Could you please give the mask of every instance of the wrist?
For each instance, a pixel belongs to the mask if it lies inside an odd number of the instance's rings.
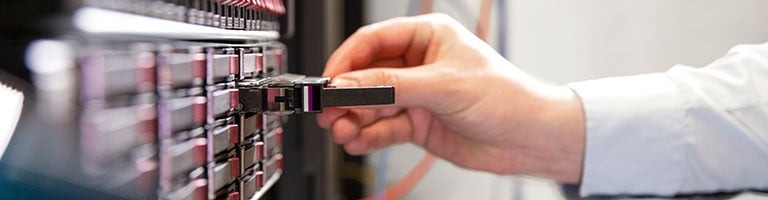
[[[564,86],[549,86],[550,94],[546,95],[545,104],[547,108],[538,119],[541,127],[541,134],[546,134],[550,140],[550,144],[545,146],[550,149],[543,151],[550,155],[542,156],[549,159],[543,161],[540,174],[546,177],[551,178],[566,183],[579,183],[581,179],[586,136],[585,121],[582,102],[577,94],[569,88]]]
[[[586,144],[586,125],[582,102],[578,94],[569,87],[561,86],[562,93],[564,94],[561,105],[560,110],[562,114],[562,120],[559,132],[561,136],[566,139],[561,141],[562,148],[564,155],[562,181],[566,183],[580,183],[582,171],[583,168],[584,152]]]

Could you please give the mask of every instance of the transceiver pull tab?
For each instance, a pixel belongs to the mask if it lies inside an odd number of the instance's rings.
[[[291,74],[284,74],[279,76],[266,78],[253,81],[247,81],[238,83],[240,90],[239,98],[241,111],[277,115],[285,115],[299,113],[320,113],[324,107],[345,106],[384,105],[394,103],[395,95],[393,86],[356,87],[352,88],[336,88],[328,85],[330,78],[324,77],[307,77],[303,75]]]

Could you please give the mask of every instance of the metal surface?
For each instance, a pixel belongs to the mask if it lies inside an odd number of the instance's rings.
[[[32,73],[23,79],[67,81],[49,85],[59,89],[40,92],[25,101],[25,113],[37,113],[23,116],[20,130],[32,139],[21,140],[14,138],[10,148],[26,154],[5,155],[4,159],[10,163],[40,172],[47,176],[66,179],[68,184],[91,187],[118,196],[107,199],[202,198],[238,197],[246,200],[253,190],[238,189],[235,185],[245,179],[247,170],[262,172],[253,174],[259,186],[252,198],[281,199],[337,199],[334,153],[330,137],[317,127],[313,116],[290,117],[292,122],[286,123],[289,117],[256,115],[248,137],[240,133],[241,110],[227,105],[226,95],[215,91],[238,89],[236,82],[247,82],[291,71],[311,75],[320,75],[327,56],[341,40],[341,1],[291,1],[291,22],[288,31],[297,35],[284,46],[275,41],[278,37],[277,29],[266,31],[250,31],[247,26],[257,24],[256,20],[231,21],[232,16],[209,15],[212,10],[187,10],[188,23],[184,23],[183,10],[164,12],[169,4],[183,5],[192,1],[111,1],[103,0],[65,1],[32,0],[2,3],[2,16],[25,16],[0,18],[4,38],[16,41],[2,45],[3,58],[22,58],[28,42],[40,38],[46,38],[67,43],[72,56],[59,63],[72,66],[57,73],[44,74],[27,72],[27,68],[16,59],[6,59],[6,65],[15,66],[11,72],[15,74]],[[82,112],[84,107],[103,110],[135,106],[144,104],[155,105],[156,119],[130,126],[131,132],[156,132],[156,137],[114,157],[126,158],[124,163],[111,163],[130,170],[98,169],[109,170],[102,178],[84,174],[79,163],[69,161],[84,159],[79,145],[95,144],[89,139],[81,140],[82,120],[93,120],[95,126],[100,126],[99,117],[89,112]],[[279,164],[270,164],[263,172],[260,165],[241,166],[241,162],[228,168],[231,181],[226,179],[220,194],[209,190],[213,182],[209,182],[207,172],[231,158],[240,158],[236,151],[246,144],[255,144],[255,159],[273,163],[275,155],[285,155]],[[82,67],[89,56],[112,51],[128,51],[115,62],[132,64],[116,70],[108,77]],[[189,154],[188,141],[207,139],[207,146],[197,145],[196,151],[207,148],[206,167],[191,169]],[[135,143],[135,139],[109,137],[106,131],[96,129],[97,133],[118,145],[102,143],[110,147]],[[285,134],[271,135],[263,141],[255,136],[271,132],[285,123]],[[45,188],[42,192],[56,191],[58,198],[82,191]],[[157,2],[163,7],[131,6],[132,11],[120,8],[128,4]],[[176,162],[170,154],[180,144],[183,154]],[[52,49],[45,49],[44,60],[53,61]],[[76,199],[106,199],[92,193]],[[95,63],[95,71],[116,65]],[[155,60],[154,67],[141,66],[143,60]],[[87,93],[83,93],[84,86],[100,86]],[[118,120],[128,115],[100,117]],[[234,48],[235,52],[220,52],[221,48]],[[225,57],[214,64],[214,55]],[[279,184],[279,193],[268,189]],[[149,48],[126,48],[138,44]],[[36,83],[32,89],[47,89]],[[105,4],[93,5],[85,3],[97,1]],[[155,58],[143,59],[142,55],[153,55]],[[166,175],[173,180],[157,180]],[[282,143],[284,139],[286,146],[264,143]],[[217,25],[210,24],[211,19],[217,19]],[[182,165],[164,165],[165,161]],[[188,174],[176,172],[192,169]],[[185,169],[159,170],[174,167]]]
[[[393,86],[376,86],[374,87],[342,88],[322,88],[321,97],[322,107],[343,106],[353,106],[376,105],[380,105],[395,104],[395,91]]]
[[[240,108],[245,111],[250,112],[261,113],[269,115],[282,115],[306,113],[320,113],[324,107],[339,106],[364,106],[393,104],[395,98],[394,87],[390,86],[361,87],[347,88],[335,88],[328,85],[330,78],[324,77],[307,77],[303,75],[293,74],[282,74],[282,75],[263,79],[258,81],[246,82],[240,82]]]
[[[223,40],[275,40],[279,38],[279,31],[254,31],[230,30],[179,22],[166,20],[126,13],[91,7],[85,7],[75,11],[73,18],[75,27],[84,32],[92,34],[96,34],[120,36],[134,36],[155,37],[172,39]]]

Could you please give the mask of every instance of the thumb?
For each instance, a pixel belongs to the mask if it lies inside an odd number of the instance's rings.
[[[332,78],[331,85],[338,87],[355,87],[378,86],[394,86],[395,90],[395,105],[406,107],[428,107],[430,99],[434,100],[440,89],[435,87],[437,80],[435,75],[424,69],[424,67],[413,67],[411,68],[372,68],[344,73],[338,75]]]

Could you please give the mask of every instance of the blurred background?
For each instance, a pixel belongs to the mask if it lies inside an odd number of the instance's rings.
[[[734,45],[768,42],[768,1],[760,0],[580,0],[442,0],[284,0],[29,0],[0,2],[0,76],[0,194],[9,199],[358,199],[382,193],[387,188],[398,191],[397,197],[405,199],[568,199],[559,183],[535,177],[506,176],[460,168],[447,161],[428,156],[421,147],[410,144],[397,145],[363,156],[350,156],[331,140],[328,133],[317,126],[313,115],[291,115],[283,118],[243,112],[237,106],[212,103],[227,97],[237,99],[238,83],[279,75],[287,72],[315,76],[321,75],[327,58],[342,41],[361,26],[395,17],[437,12],[447,13],[482,38],[516,66],[544,80],[559,84],[606,77],[662,72],[676,65],[702,67],[723,55]],[[224,130],[236,131],[241,137],[219,151],[211,147]],[[266,143],[274,150],[250,164],[239,161],[250,157],[246,151]],[[248,24],[233,25],[208,20],[217,17],[239,18]],[[171,118],[190,121],[176,130],[170,130]],[[751,193],[735,195],[743,199],[767,198]],[[219,182],[223,167],[235,173]],[[260,127],[236,128],[255,121]],[[199,118],[199,113],[222,111]],[[186,159],[174,160],[183,153]]]
[[[763,10],[768,7],[768,1],[753,0],[718,1],[714,0],[619,0],[615,1],[595,0],[570,1],[566,0],[493,0],[489,14],[482,7],[485,1],[447,0],[432,2],[432,12],[442,12],[454,17],[470,30],[476,31],[483,14],[488,15],[488,33],[487,42],[518,67],[543,79],[560,84],[611,76],[621,76],[665,71],[675,65],[702,67],[723,55],[732,47],[739,44],[756,44],[768,42],[768,13]],[[443,160],[438,160],[427,175],[404,199],[552,199],[565,198],[559,186],[551,181],[534,177],[500,176],[494,174],[463,169]],[[393,17],[417,14],[426,0],[400,0],[378,1],[369,0],[365,3],[365,23],[372,23]],[[387,166],[387,182],[391,183],[400,179],[421,159],[424,150],[413,145],[407,144],[391,147]],[[377,166],[379,153],[369,156],[372,166]]]

